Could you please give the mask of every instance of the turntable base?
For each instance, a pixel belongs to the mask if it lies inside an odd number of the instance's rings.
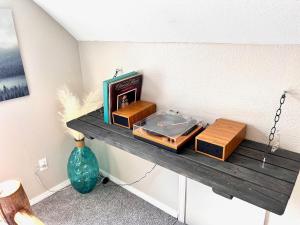
[[[144,141],[171,151],[176,152],[178,153],[187,142],[192,139],[203,130],[203,127],[197,126],[195,129],[186,135],[179,136],[176,140],[176,142],[169,138],[164,136],[159,136],[151,134],[143,129],[142,127],[133,130],[133,134],[135,138],[139,139]]]

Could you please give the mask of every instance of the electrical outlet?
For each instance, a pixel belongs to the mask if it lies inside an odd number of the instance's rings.
[[[43,171],[49,168],[48,167],[46,156],[45,158],[43,158],[38,161],[39,171]]]

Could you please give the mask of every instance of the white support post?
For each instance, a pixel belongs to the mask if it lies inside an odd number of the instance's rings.
[[[262,225],[269,225],[269,220],[270,212],[266,210],[265,213],[264,224]]]
[[[179,181],[178,198],[178,221],[184,223],[185,223],[186,219],[186,201],[187,177],[183,176],[184,175],[179,175]]]

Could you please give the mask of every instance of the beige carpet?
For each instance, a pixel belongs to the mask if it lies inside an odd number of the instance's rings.
[[[118,186],[114,186],[104,187],[99,184],[91,193],[83,195],[78,193],[71,187],[64,190],[53,195],[32,207],[37,216],[48,225],[99,225],[97,224],[106,225],[175,225],[183,224],[176,221],[177,219],[165,213],[152,205],[129,192],[123,188]],[[111,185],[112,183],[107,184]]]

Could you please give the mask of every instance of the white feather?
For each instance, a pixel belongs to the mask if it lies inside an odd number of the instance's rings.
[[[83,100],[82,108],[81,111],[82,115],[84,115],[90,112],[95,111],[95,110],[100,108],[102,103],[101,99],[100,98],[100,93],[97,89],[96,91],[91,92],[88,94],[86,96]]]
[[[85,97],[82,106],[79,99],[79,98],[72,93],[68,88],[69,87],[64,86],[61,90],[58,91],[58,98],[63,108],[61,112],[59,112],[63,126],[68,134],[69,134],[76,140],[80,140],[84,138],[84,134],[81,133],[77,131],[67,127],[66,123],[81,116],[93,111],[99,108],[101,105],[100,95],[98,95],[98,91],[95,91],[90,93]]]

